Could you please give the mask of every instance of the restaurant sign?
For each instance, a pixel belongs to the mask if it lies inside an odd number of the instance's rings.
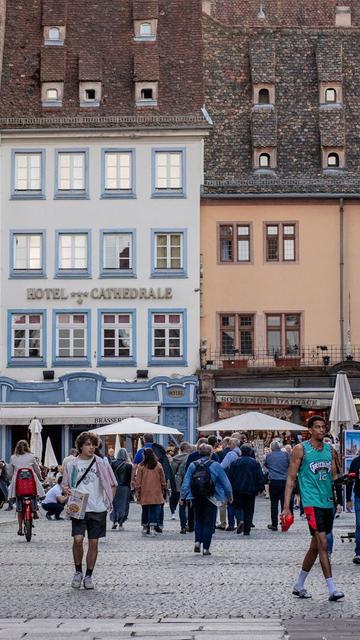
[[[292,395],[287,397],[275,396],[264,396],[220,395],[216,395],[216,401],[219,402],[224,403],[256,405],[270,405],[283,406],[296,405],[304,407],[313,407],[330,406],[331,402],[331,399],[308,398],[304,398]]]

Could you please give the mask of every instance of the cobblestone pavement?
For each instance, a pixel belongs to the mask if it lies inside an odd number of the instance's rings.
[[[73,572],[71,552],[70,522],[49,522],[43,517],[36,524],[36,537],[29,543],[16,535],[16,525],[13,520],[3,523],[11,514],[0,513],[0,572],[2,588],[1,617],[6,618],[121,618],[127,616],[147,618],[165,617],[230,617],[268,619],[310,618],[349,619],[359,616],[359,590],[360,568],[352,564],[354,549],[353,543],[340,544],[340,535],[353,528],[354,518],[353,514],[343,514],[335,523],[335,547],[333,562],[336,585],[345,591],[346,599],[337,603],[328,603],[325,585],[319,566],[315,567],[307,585],[313,595],[313,600],[299,600],[291,595],[291,589],[309,540],[306,522],[296,517],[295,525],[286,533],[267,531],[270,502],[260,498],[257,503],[254,521],[256,526],[249,537],[240,536],[233,532],[217,532],[213,540],[210,558],[193,553],[193,534],[179,535],[179,521],[171,521],[168,508],[165,517],[166,528],[163,534],[154,538],[144,538],[140,533],[140,507],[132,504],[130,518],[123,532],[108,530],[106,541],[100,542],[98,563],[94,575],[96,588],[93,592],[72,590],[69,585]]]

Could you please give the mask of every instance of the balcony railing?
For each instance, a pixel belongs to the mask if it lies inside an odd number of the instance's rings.
[[[217,351],[213,351],[209,348],[201,351],[201,360],[202,368],[211,369],[245,369],[281,367],[286,368],[321,367],[330,367],[345,361],[360,361],[360,346],[352,346],[351,349],[343,349],[337,345],[322,345],[318,346],[305,346],[300,348],[296,347],[285,351],[272,351],[265,349],[257,349],[248,354],[242,353],[236,349],[229,353],[222,353]]]

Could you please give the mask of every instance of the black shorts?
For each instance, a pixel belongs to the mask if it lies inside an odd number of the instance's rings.
[[[85,536],[86,531],[88,535],[88,539],[98,539],[106,536],[106,524],[107,512],[105,511],[103,512],[86,512],[84,519],[80,519],[72,518],[72,535],[73,537],[78,535]]]
[[[311,535],[313,536],[316,532],[323,532],[327,534],[331,532],[333,527],[334,513],[334,508],[305,507],[304,512],[307,519]]]

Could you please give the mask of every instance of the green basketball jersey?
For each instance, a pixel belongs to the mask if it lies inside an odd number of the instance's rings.
[[[298,478],[302,503],[304,507],[312,506],[322,508],[330,508],[334,507],[333,488],[332,465],[332,447],[328,444],[324,442],[322,450],[318,450],[312,447],[310,443],[307,441],[303,443],[304,455],[303,460],[298,473]]]

